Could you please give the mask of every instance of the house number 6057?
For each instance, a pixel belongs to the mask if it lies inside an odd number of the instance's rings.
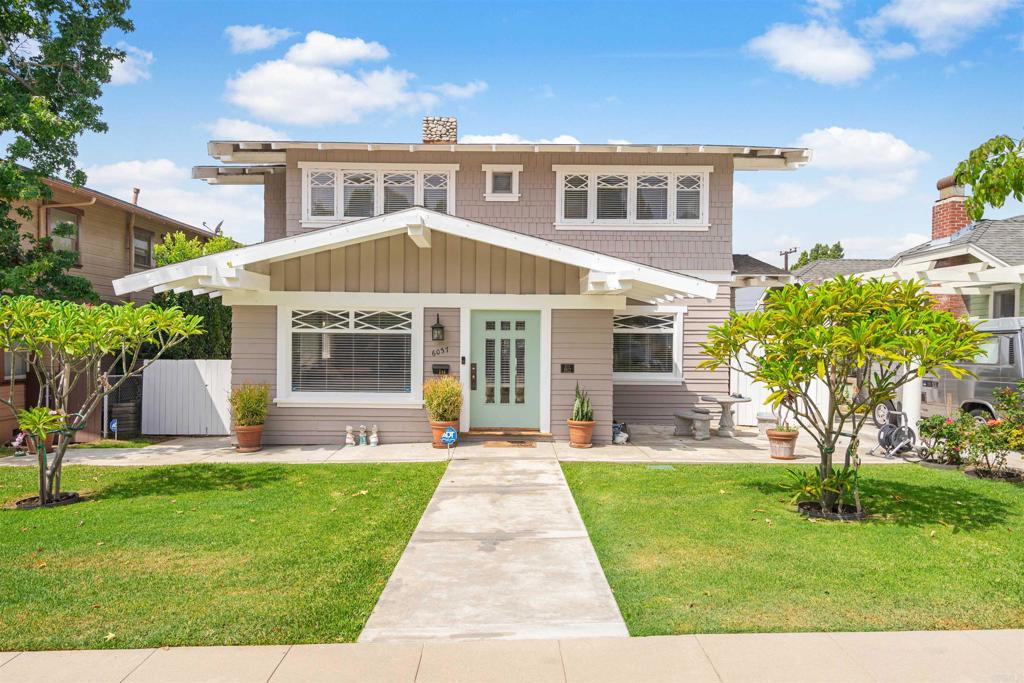
[[[443,347],[439,347],[431,350],[431,355],[434,357],[447,354],[449,349],[448,345]]]

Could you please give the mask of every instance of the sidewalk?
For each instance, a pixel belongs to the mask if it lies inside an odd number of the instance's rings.
[[[382,683],[656,683],[669,682],[704,683],[820,681],[882,683],[1012,683],[1024,681],[1024,630],[1000,631],[755,634],[549,640],[483,641],[416,644],[356,644],[226,647],[14,653],[0,653],[0,683]]]

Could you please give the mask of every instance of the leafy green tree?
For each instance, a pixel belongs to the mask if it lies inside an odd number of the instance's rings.
[[[191,337],[167,352],[164,357],[171,359],[229,359],[231,352],[231,309],[223,304],[219,299],[206,296],[196,296],[187,291],[182,293],[164,292],[153,296],[153,303],[163,307],[177,307],[189,314],[201,316],[205,322],[206,333]],[[190,237],[181,231],[165,234],[162,243],[154,245],[154,258],[157,266],[163,266],[233,249],[242,245],[229,237],[218,235],[204,241],[196,237]]]
[[[768,293],[763,310],[742,314],[733,313],[724,324],[710,328],[708,341],[702,345],[708,357],[700,366],[711,369],[727,366],[768,387],[772,408],[790,414],[815,442],[820,452],[817,480],[850,483],[850,469],[856,465],[848,448],[841,471],[833,472],[833,455],[842,432],[856,439],[877,404],[897,398],[897,392],[912,379],[944,370],[959,378],[967,372],[955,364],[975,359],[985,335],[966,320],[933,308],[934,299],[918,282],[869,280],[841,277],[817,285],[803,286],[790,285]],[[812,392],[817,381],[823,384],[828,397],[827,406],[815,403]],[[851,381],[860,389],[853,393]]]
[[[970,218],[976,221],[982,219],[986,205],[997,208],[1003,206],[1007,198],[1011,196],[1018,201],[1024,201],[1024,138],[1016,140],[1009,136],[1000,135],[990,139],[969,153],[968,158],[957,165],[954,174],[955,182],[959,185],[969,185],[972,189],[972,196],[968,197],[965,203],[965,209]]]
[[[163,309],[151,304],[136,307],[132,304],[94,306],[22,296],[5,296],[0,296],[0,349],[25,355],[31,371],[49,398],[49,406],[18,412],[15,407],[14,382],[10,383],[0,402],[19,417],[19,426],[35,436],[39,475],[39,503],[45,505],[61,501],[60,481],[63,459],[75,431],[82,429],[104,397],[116,390],[130,377],[143,372],[142,354],[144,348],[154,349],[153,358],[159,358],[168,350],[202,332],[201,319],[175,308]],[[47,432],[58,432],[52,460],[40,441]],[[103,368],[105,361],[109,358],[122,376],[112,384]],[[85,397],[76,402],[75,395]]]
[[[113,61],[125,59],[124,52],[103,42],[108,30],[132,31],[134,25],[124,17],[129,0],[8,0],[0,12],[0,135],[8,142],[0,166],[0,291],[85,301],[97,299],[88,280],[67,273],[78,257],[74,252],[54,252],[50,237],[38,238],[22,234],[18,224],[34,220],[28,202],[50,199],[51,191],[42,179],[53,175],[68,178],[76,187],[85,183],[85,174],[76,164],[78,138],[85,132],[106,132],[98,102],[103,84],[109,82]],[[57,234],[65,236],[73,233],[73,226],[61,225]]]
[[[818,259],[839,259],[844,258],[845,253],[841,243],[837,242],[832,245],[821,243],[817,243],[809,250],[805,250],[801,252],[796,262],[791,266],[791,270],[794,271]]]

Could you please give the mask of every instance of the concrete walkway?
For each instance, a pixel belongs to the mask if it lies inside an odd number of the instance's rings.
[[[551,448],[490,448],[458,449],[360,636],[360,642],[391,642],[437,640],[557,638],[593,636],[627,636],[627,630],[558,463]]]
[[[0,683],[549,683],[723,683],[815,681],[873,683],[1019,683],[1024,681],[1024,631],[995,631],[757,634],[583,639],[404,644],[359,644],[186,648],[13,653],[0,653]]]

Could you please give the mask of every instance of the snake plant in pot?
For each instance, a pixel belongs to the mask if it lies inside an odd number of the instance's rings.
[[[570,446],[574,448],[590,448],[592,444],[592,437],[595,424],[593,417],[593,410],[589,395],[576,384],[575,395],[571,419],[567,420],[570,438]]]

